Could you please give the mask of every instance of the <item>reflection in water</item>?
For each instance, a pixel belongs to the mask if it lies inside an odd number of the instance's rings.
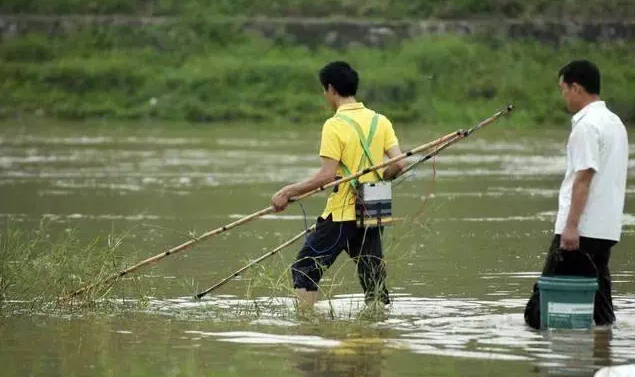
[[[316,335],[304,335],[307,323],[293,315],[292,300],[280,298],[259,298],[263,302],[276,302],[275,306],[261,308],[258,320],[251,322],[255,326],[266,326],[266,331],[232,331],[220,332],[186,331],[187,335],[195,334],[197,338],[212,338],[217,341],[230,343],[287,346],[298,352],[298,367],[308,376],[365,375],[352,373],[363,369],[367,373],[379,373],[381,361],[388,351],[407,350],[422,357],[446,357],[499,362],[527,362],[543,376],[592,376],[593,372],[606,365],[623,364],[635,356],[632,341],[635,331],[632,321],[635,316],[633,300],[619,296],[615,298],[618,320],[614,328],[589,331],[536,331],[525,326],[521,315],[526,299],[476,300],[414,297],[404,294],[395,296],[387,317],[379,321],[359,322],[354,319],[363,307],[363,297],[359,295],[341,295],[328,302],[318,302],[317,311],[323,317],[346,323],[351,327],[362,326],[370,332],[383,331],[381,335],[354,336],[345,334],[329,335],[335,323],[324,322]],[[209,298],[197,304],[185,299],[151,303],[154,307],[160,307],[164,315],[177,314],[181,316],[185,310],[203,315],[199,318],[222,318],[223,313],[240,311],[249,302],[225,296],[221,298]],[[281,317],[284,307],[288,314]]]
[[[596,371],[603,367],[612,365],[611,354],[611,341],[613,334],[613,330],[609,328],[588,331],[550,331],[544,332],[543,336],[549,343],[549,360],[537,364],[537,368],[540,372],[540,376],[558,376],[593,377]]]
[[[315,352],[302,352],[294,355],[294,359],[298,360],[295,364],[301,376],[312,377],[338,377],[349,376],[380,377],[382,368],[384,347],[384,343],[381,339],[367,338],[351,339],[344,341],[339,345],[331,349],[317,351]]]

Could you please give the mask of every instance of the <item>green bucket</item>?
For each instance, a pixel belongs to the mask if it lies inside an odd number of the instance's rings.
[[[542,329],[590,329],[593,325],[593,316],[595,295],[598,287],[597,279],[588,277],[572,276],[541,276],[538,281],[538,285],[540,292],[540,317]]]

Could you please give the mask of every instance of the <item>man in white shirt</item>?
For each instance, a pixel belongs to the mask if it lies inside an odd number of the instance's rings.
[[[572,113],[572,130],[569,136],[566,152],[567,168],[559,191],[558,210],[554,230],[555,234],[543,268],[542,276],[559,275],[597,276],[598,282],[594,308],[594,319],[597,326],[611,325],[615,320],[611,292],[611,280],[608,265],[611,249],[620,239],[622,227],[621,220],[624,206],[628,159],[628,143],[626,129],[619,117],[609,110],[600,98],[600,71],[594,64],[584,59],[568,63],[559,72],[559,85],[568,110]],[[534,284],[533,293],[527,304],[524,315],[526,324],[536,329],[540,328],[539,288]]]

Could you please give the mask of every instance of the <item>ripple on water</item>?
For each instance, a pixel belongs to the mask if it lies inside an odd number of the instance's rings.
[[[374,321],[364,320],[365,326],[390,330],[392,335],[381,340],[385,346],[421,354],[494,360],[530,360],[540,366],[562,368],[576,366],[588,371],[594,368],[598,353],[610,346],[612,363],[622,363],[635,356],[632,341],[635,336],[635,298],[615,296],[618,321],[611,331],[601,330],[586,332],[540,332],[529,329],[523,322],[524,299],[479,300],[474,299],[423,298],[397,293],[385,315]],[[184,331],[195,338],[208,338],[222,342],[287,345],[292,347],[319,348],[340,347],[343,343],[353,340],[346,336],[334,339],[318,336],[310,336],[288,333],[302,324],[293,314],[293,300],[283,297],[261,297],[254,300],[244,300],[228,295],[210,297],[200,301],[184,298],[151,302],[152,311],[159,311],[165,315],[177,315],[186,311],[194,311],[208,319],[216,311],[240,310],[242,306],[252,305],[255,300],[262,304],[258,318],[246,322],[254,331]],[[334,296],[330,301],[320,301],[316,306],[317,312],[333,320],[354,324],[363,308],[363,295],[359,294]],[[232,317],[234,321],[241,322],[240,318]],[[330,323],[326,322],[322,325],[328,327]]]
[[[132,136],[126,137],[88,136],[48,137],[50,136],[24,135],[19,135],[9,138],[0,138],[0,145],[31,145],[35,144],[50,145],[85,145],[124,144],[141,144],[145,146],[156,145],[195,145],[203,142],[202,140],[195,138],[154,137],[149,136],[145,137],[136,137]]]
[[[307,346],[319,348],[327,347],[329,348],[341,345],[341,341],[331,339],[327,339],[317,336],[293,335],[283,335],[255,332],[244,331],[228,332],[214,332],[192,331],[186,331],[186,333],[195,334],[202,338],[213,336],[219,341],[248,344],[277,344],[292,345]]]
[[[147,312],[155,315],[201,319],[196,322],[197,331],[187,329],[183,335],[195,342],[205,339],[231,343],[287,345],[308,350],[315,348],[336,348],[355,337],[338,328],[363,322],[364,326],[382,331],[384,345],[415,353],[497,360],[533,360],[537,365],[558,368],[579,358],[578,364],[589,365],[596,349],[601,347],[602,338],[588,333],[540,333],[528,329],[523,322],[524,299],[509,298],[504,288],[483,299],[426,298],[393,293],[393,303],[382,318],[373,321],[357,319],[364,307],[362,294],[338,295],[328,301],[319,301],[316,311],[327,320],[320,324],[325,327],[335,326],[337,336],[297,334],[303,323],[294,316],[293,301],[287,297],[261,297],[249,300],[229,295],[215,295],[196,301],[189,297],[161,300],[151,299]],[[213,149],[203,139],[135,137],[78,137],[56,138],[32,136],[1,138],[0,167],[2,189],[14,183],[45,182],[51,185],[40,191],[44,195],[73,195],[88,188],[108,192],[136,192],[158,188],[186,193],[201,187],[250,183],[286,182],[304,178],[319,167],[317,156],[305,149],[296,153],[280,153],[274,148],[297,145],[298,140],[217,139]],[[490,142],[476,139],[456,146],[439,157],[438,178],[449,177],[455,181],[486,177],[497,186],[481,190],[474,188],[458,193],[439,192],[436,196],[509,196],[555,198],[558,190],[549,186],[553,177],[560,177],[564,170],[563,143]],[[635,357],[635,298],[615,296],[618,320],[609,341],[613,362],[618,363]],[[44,214],[61,221],[76,220],[172,220],[176,217],[150,215],[88,214],[74,211],[69,214]],[[495,223],[515,221],[554,221],[555,211],[517,216],[450,218],[459,221],[485,221]],[[504,274],[483,273],[481,279],[536,279],[539,273],[519,271]],[[508,181],[534,177],[545,179],[540,187],[508,187]],[[263,218],[278,220],[300,220],[304,216],[273,214]],[[416,170],[413,179],[428,178],[433,172],[428,167]],[[632,271],[614,275],[621,281],[632,281]],[[635,215],[625,214],[624,225],[635,226]],[[31,214],[5,214],[0,216],[27,219]],[[247,331],[224,331],[237,323]],[[129,330],[119,329],[118,333],[127,337]],[[628,186],[628,194],[635,193],[635,187]],[[244,217],[232,213],[229,218]],[[162,276],[173,280],[176,276]],[[635,167],[635,160],[628,167]]]

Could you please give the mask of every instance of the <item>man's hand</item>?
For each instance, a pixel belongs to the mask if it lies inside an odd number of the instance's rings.
[[[405,161],[402,159],[391,164],[387,166],[383,173],[383,178],[386,180],[392,180],[396,178],[401,172],[405,167]],[[396,157],[402,154],[399,145],[398,145],[391,148],[386,151],[387,156],[391,159]]]
[[[287,187],[285,187],[280,190],[273,195],[272,200],[272,204],[275,209],[276,212],[280,212],[284,210],[287,206],[289,202],[290,196],[288,192]]]
[[[293,184],[284,187],[275,194],[272,198],[272,204],[276,211],[277,212],[283,211],[287,206],[291,198],[297,197],[333,181],[339,161],[330,158],[322,157],[323,163],[321,169],[306,180]]]
[[[578,250],[580,246],[580,237],[579,232],[577,228],[570,227],[566,227],[563,232],[561,236],[560,245],[560,249],[569,251]]]

